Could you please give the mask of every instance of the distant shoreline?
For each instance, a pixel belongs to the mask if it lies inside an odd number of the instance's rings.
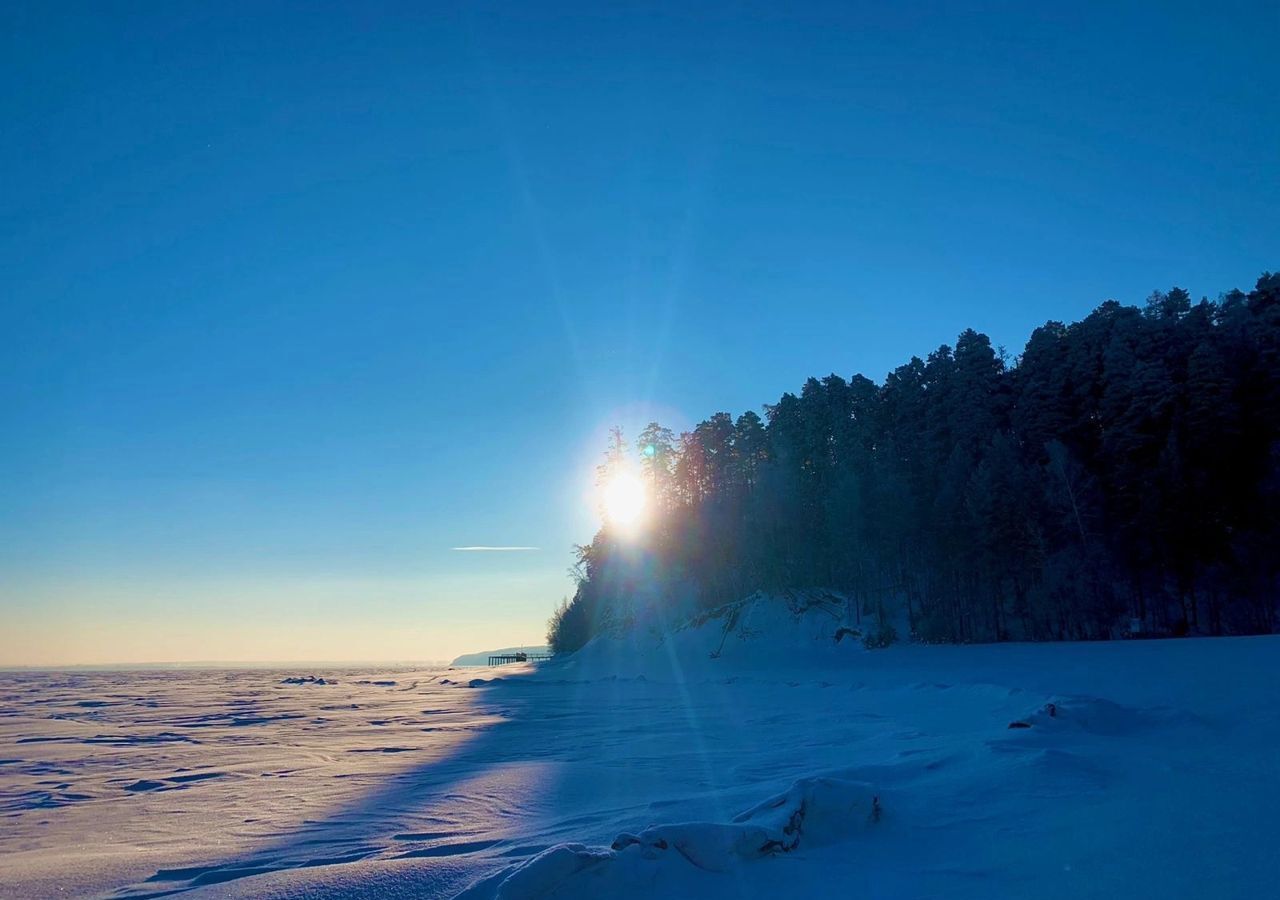
[[[75,672],[98,671],[250,670],[273,670],[317,668],[344,668],[348,669],[375,668],[394,668],[401,669],[419,667],[425,668],[448,667],[451,663],[447,660],[363,661],[303,661],[214,661],[126,663],[56,664],[48,665],[0,665],[0,672]]]

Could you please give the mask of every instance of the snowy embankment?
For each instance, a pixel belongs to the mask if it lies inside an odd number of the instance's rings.
[[[593,770],[642,772],[656,762],[667,767],[664,787],[646,804],[619,808],[618,824],[656,823],[603,844],[588,840],[556,845],[473,886],[467,898],[712,897],[813,897],[851,894],[894,897],[1263,896],[1274,888],[1268,868],[1279,834],[1280,766],[1275,757],[1280,721],[1272,692],[1280,674],[1280,641],[1274,638],[1043,645],[900,646],[876,652],[834,637],[847,622],[839,604],[790,605],[763,598],[730,607],[662,637],[650,632],[599,640],[534,679],[592,685],[597,703],[616,706],[619,734],[599,733]],[[668,707],[639,702],[651,682],[679,684]],[[686,747],[657,748],[672,718],[685,721]]]
[[[128,897],[194,889],[193,896],[490,898],[781,897],[1254,897],[1271,895],[1280,799],[1280,713],[1271,695],[1280,679],[1280,638],[1261,638],[1036,645],[909,646],[868,651],[855,639],[833,640],[844,621],[839,606],[818,604],[801,611],[761,599],[675,629],[598,640],[574,656],[543,665],[457,673],[375,689],[341,677],[338,687],[269,687],[285,710],[306,702],[342,708],[347,727],[315,726],[306,732],[318,777],[296,780],[292,801],[277,795],[288,782],[250,782],[238,772],[200,784],[203,819],[218,821],[217,789],[240,791],[230,812],[271,823],[189,832],[149,877],[95,884]],[[425,734],[437,706],[467,729],[449,744]],[[378,722],[405,704],[399,727],[356,727],[376,702]],[[131,793],[129,804],[197,794]],[[144,832],[153,838],[167,820],[152,816]],[[67,869],[84,868],[74,848],[66,850]],[[28,841],[51,839],[32,819]]]

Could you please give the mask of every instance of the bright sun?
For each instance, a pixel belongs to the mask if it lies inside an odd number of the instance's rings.
[[[639,523],[645,511],[646,499],[643,483],[634,475],[625,472],[614,475],[604,489],[604,510],[609,522],[625,528],[633,527]]]

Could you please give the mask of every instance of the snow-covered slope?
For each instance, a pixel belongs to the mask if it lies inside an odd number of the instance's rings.
[[[638,897],[1255,897],[1271,895],[1280,797],[1280,710],[1272,695],[1280,677],[1280,638],[1257,638],[1036,645],[912,646],[867,651],[856,638],[833,639],[847,622],[842,603],[759,599],[668,631],[647,627],[595,641],[575,656],[545,664],[425,677],[392,676],[396,687],[374,687],[343,676],[336,687],[265,685],[240,691],[306,719],[239,727],[240,740],[165,719],[156,728],[206,743],[172,745],[226,774],[185,791],[138,792],[150,804],[130,816],[125,790],[110,796],[109,779],[149,779],[166,747],[115,752],[102,786],[82,790],[74,774],[47,775],[101,804],[93,815],[119,839],[144,843],[141,861],[63,814],[78,804],[26,812],[0,829],[0,884],[17,896],[39,896],[58,865],[76,877],[71,895],[123,890],[122,897],[188,890],[201,897],[633,898]],[[98,751],[93,746],[15,743],[16,735],[79,734],[67,725],[39,725],[34,704],[22,720],[0,720],[0,760],[58,751],[56,765],[70,772]],[[206,824],[171,841],[162,837],[188,813]],[[251,780],[257,754],[277,777]],[[288,767],[281,757],[305,755],[305,766]]]
[[[1254,897],[1270,890],[1263,860],[1280,835],[1280,821],[1267,811],[1280,799],[1280,769],[1269,750],[1280,737],[1280,713],[1270,693],[1280,670],[1280,641],[1275,638],[1055,645],[899,646],[872,652],[837,632],[852,625],[840,603],[757,597],[681,627],[603,638],[534,677],[531,684],[563,678],[600,705],[599,719],[613,723],[590,737],[597,780],[662,767],[665,784],[646,802],[621,785],[613,789],[636,803],[618,808],[616,835],[606,840],[595,819],[580,840],[557,845],[474,886],[467,898],[699,896],[760,897],[859,895],[902,897],[1081,896]],[[652,702],[670,684],[669,706]]]

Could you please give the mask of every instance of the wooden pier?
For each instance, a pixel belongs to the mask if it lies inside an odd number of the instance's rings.
[[[520,653],[505,655],[496,655],[488,657],[488,665],[493,666],[514,663],[546,660],[551,658],[551,654],[539,653],[530,653],[520,652]]]

